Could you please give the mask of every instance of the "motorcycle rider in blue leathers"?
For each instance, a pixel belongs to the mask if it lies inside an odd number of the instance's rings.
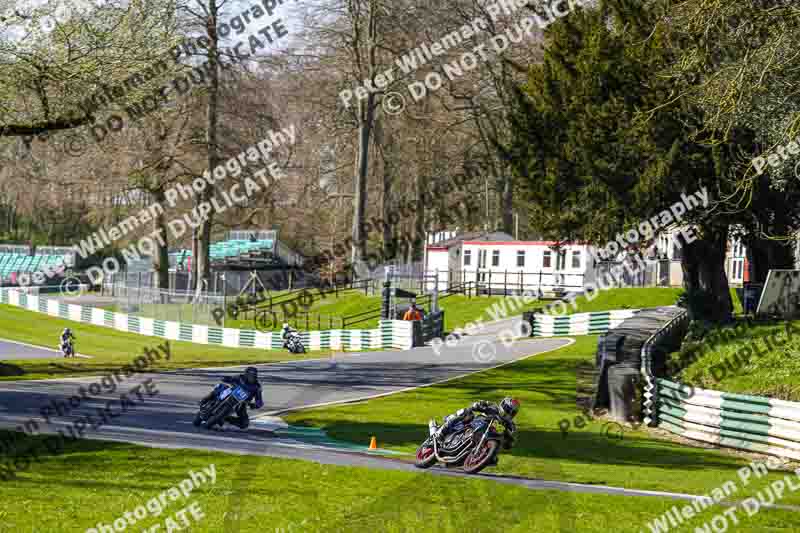
[[[76,339],[70,328],[65,328],[62,333],[60,339],[60,345],[62,352],[66,353],[66,345]],[[74,356],[74,342],[71,348],[72,356]]]
[[[258,409],[263,408],[262,387],[258,380],[258,371],[256,367],[248,367],[243,374],[235,377],[223,377],[221,382],[235,386],[239,385],[250,393],[249,398],[244,402],[242,402],[236,412],[236,416],[228,416],[225,421],[242,429],[247,429],[249,426],[249,418],[247,410],[248,404],[251,408]],[[218,384],[209,395],[202,399],[200,405],[214,398],[226,385]]]

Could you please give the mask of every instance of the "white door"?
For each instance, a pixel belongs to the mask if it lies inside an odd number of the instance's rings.
[[[486,262],[487,252],[484,248],[478,251],[478,281],[482,283],[486,281],[486,271],[485,273],[486,266]]]

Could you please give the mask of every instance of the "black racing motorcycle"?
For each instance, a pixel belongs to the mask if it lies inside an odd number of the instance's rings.
[[[449,467],[460,467],[467,473],[477,473],[486,467],[496,464],[500,449],[506,442],[507,436],[511,434],[507,427],[505,432],[501,433],[497,430],[496,423],[502,424],[502,420],[496,416],[488,414],[476,416],[470,423],[458,423],[449,434],[440,442],[433,436],[438,428],[435,420],[431,420],[429,426],[430,436],[417,448],[415,464],[418,468],[427,469],[439,461]]]
[[[215,395],[210,399],[202,403],[193,423],[195,427],[203,426],[208,429],[212,429],[219,424],[220,428],[224,423],[226,418],[237,411],[240,406],[247,401],[250,395],[248,391],[240,385],[234,385],[223,383],[215,387]]]

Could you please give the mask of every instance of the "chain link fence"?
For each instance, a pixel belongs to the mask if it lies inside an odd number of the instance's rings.
[[[101,297],[95,304],[104,308],[135,316],[203,325],[226,326],[227,313],[219,312],[240,298],[255,297],[265,289],[273,294],[305,288],[318,287],[319,280],[301,271],[287,269],[270,271],[235,271],[213,272],[210,281],[199,295],[191,288],[192,281],[190,272],[169,272],[168,289],[157,289],[158,277],[156,272],[150,271],[117,273],[108,277],[101,287]],[[238,323],[227,327],[242,327]]]
[[[214,316],[215,309],[224,308],[226,295],[204,292],[197,296],[194,291],[179,290],[175,291],[156,289],[149,287],[125,286],[118,282],[103,287],[104,296],[110,296],[113,303],[103,308],[111,308],[115,311],[131,315],[169,321],[207,325],[217,325]],[[233,301],[232,297],[227,297],[227,301]]]

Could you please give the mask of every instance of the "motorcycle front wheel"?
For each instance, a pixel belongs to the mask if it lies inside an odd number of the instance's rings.
[[[222,426],[224,422],[230,411],[226,406],[222,408],[217,408],[213,414],[210,414],[204,426],[208,429],[213,429],[217,425]]]
[[[422,469],[427,469],[434,465],[437,461],[431,439],[428,439],[417,449],[415,462],[415,466]]]
[[[472,451],[466,458],[463,464],[464,471],[471,474],[478,473],[488,465],[498,451],[499,445],[498,441],[486,439],[481,448]]]

